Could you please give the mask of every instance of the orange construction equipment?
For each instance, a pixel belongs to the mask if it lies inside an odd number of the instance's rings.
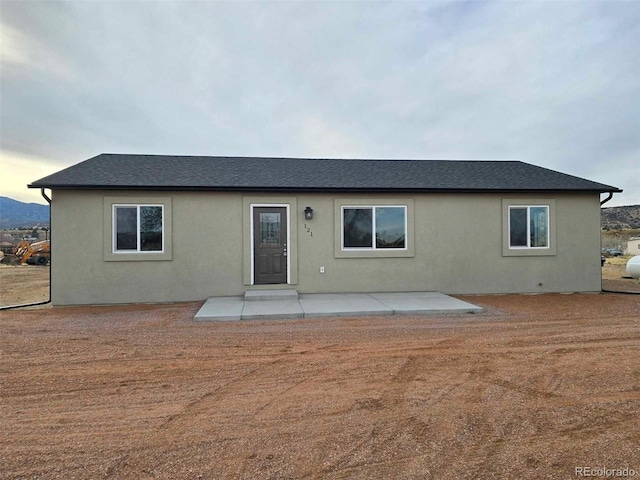
[[[14,249],[14,254],[18,256],[21,264],[40,265],[46,265],[50,259],[50,240],[41,241],[32,243],[26,240],[22,240]]]

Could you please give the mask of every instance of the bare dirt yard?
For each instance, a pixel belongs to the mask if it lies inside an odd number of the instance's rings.
[[[0,478],[59,479],[377,478],[411,479],[510,478],[577,478],[575,468],[640,470],[640,296],[616,294],[527,295],[466,296],[461,298],[486,308],[483,314],[315,319],[198,324],[191,321],[200,303],[106,307],[43,307],[0,312]]]
[[[631,256],[625,256],[623,257],[611,257],[606,259],[606,262],[602,269],[602,287],[604,290],[623,291],[635,292],[640,293],[640,282],[636,279],[628,278],[628,274],[626,270],[626,265]]]
[[[24,265],[16,266],[0,265],[0,306],[16,305],[46,301],[49,295],[49,266],[38,266]]]

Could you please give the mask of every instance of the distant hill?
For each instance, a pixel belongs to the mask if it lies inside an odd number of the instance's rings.
[[[23,227],[48,226],[50,221],[49,216],[49,206],[33,203],[25,203],[6,197],[0,196],[0,228],[16,228]]]
[[[601,209],[601,228],[606,229],[636,229],[640,228],[640,205],[633,205],[629,206],[611,207]]]

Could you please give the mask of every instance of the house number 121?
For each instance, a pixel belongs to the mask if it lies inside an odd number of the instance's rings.
[[[305,222],[304,227],[305,228],[307,233],[311,236],[313,236],[313,232],[311,231],[310,226],[309,228]]]

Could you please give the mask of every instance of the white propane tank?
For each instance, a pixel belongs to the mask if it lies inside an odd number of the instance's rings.
[[[634,278],[640,279],[640,255],[632,257],[627,263],[626,269],[629,275]]]

